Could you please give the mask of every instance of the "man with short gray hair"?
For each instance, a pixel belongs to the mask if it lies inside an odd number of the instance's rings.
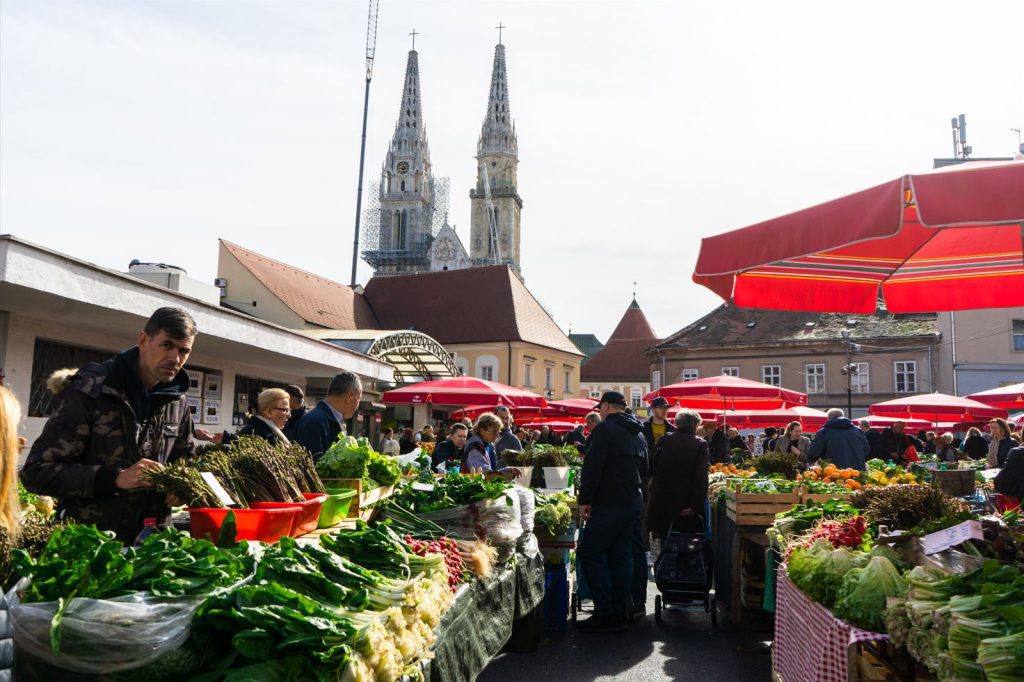
[[[349,371],[341,371],[333,377],[328,387],[327,396],[323,399],[297,423],[294,440],[305,447],[318,460],[338,438],[344,429],[344,421],[356,414],[362,395],[361,379],[354,373]]]
[[[811,463],[825,457],[839,468],[851,468],[861,470],[865,470],[865,463],[870,447],[864,433],[855,427],[840,408],[833,408],[827,411],[828,420],[816,434],[808,452],[807,461]]]
[[[859,422],[859,426],[869,445],[868,459],[884,459],[884,453],[881,433],[871,428],[870,420],[863,418]]]

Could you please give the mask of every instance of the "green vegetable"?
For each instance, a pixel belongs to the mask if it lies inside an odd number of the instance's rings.
[[[459,474],[453,474],[434,481],[432,490],[420,490],[409,484],[401,486],[392,497],[387,500],[387,506],[397,505],[415,513],[424,513],[456,507],[487,499],[496,499],[505,498],[508,504],[513,503],[504,492],[513,486],[503,478],[486,479],[481,476],[475,476]]]
[[[977,662],[982,668],[988,680],[995,682],[1015,682],[1024,678],[1024,630],[1007,636],[987,638],[981,641],[977,650]]]
[[[401,472],[397,460],[393,457],[371,451],[371,454],[368,461],[367,472],[368,476],[380,486],[391,486],[397,483],[401,478]]]
[[[799,459],[797,455],[792,453],[772,452],[761,455],[754,459],[754,465],[758,473],[763,476],[771,476],[776,474],[780,474],[786,479],[791,481],[795,479],[799,469]]]
[[[567,532],[572,524],[572,513],[567,503],[570,498],[568,494],[564,493],[546,496],[534,490],[536,505],[536,510],[534,519],[535,527],[541,527],[548,536],[557,537]]]
[[[916,485],[894,485],[885,487],[864,489],[851,497],[851,505],[863,510],[863,514],[874,524],[887,526],[891,529],[903,529],[908,530],[928,521],[959,513],[962,509],[962,505],[939,490],[930,486]]]
[[[884,620],[883,616],[887,597],[901,596],[906,590],[906,584],[893,564],[884,557],[876,556],[871,559],[865,567],[852,569],[844,576],[838,592],[834,610],[835,615],[861,628],[877,632],[884,629]]]
[[[334,478],[363,479],[367,474],[367,466],[372,450],[367,439],[357,439],[351,436],[340,435],[338,440],[330,447],[318,461],[316,465],[317,471],[321,478]]]

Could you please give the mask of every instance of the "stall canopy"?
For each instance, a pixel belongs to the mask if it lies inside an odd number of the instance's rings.
[[[649,403],[659,396],[667,399],[670,403],[695,409],[742,410],[757,410],[774,409],[806,404],[807,400],[806,394],[763,383],[737,377],[723,375],[683,382],[665,386],[650,393],[644,398]]]
[[[787,310],[871,313],[877,309],[880,295],[890,312],[927,312],[1024,305],[1024,270],[1021,232],[1024,221],[1024,160],[996,162],[969,162],[919,174],[907,175],[847,196],[751,226],[703,239],[692,279],[739,306]]]
[[[937,393],[932,393],[906,397],[874,404],[869,407],[869,414],[900,419],[914,419],[937,423],[954,422],[975,423],[985,421],[992,418],[1006,418],[1008,413],[1005,409],[993,407],[973,400]]]
[[[514,406],[543,407],[547,404],[543,397],[525,390],[502,384],[472,377],[459,376],[449,379],[422,382],[385,392],[380,401],[386,404],[427,404],[453,406],[461,406],[487,404],[493,406],[501,405]]]
[[[426,334],[410,330],[391,331],[370,329],[348,330],[330,329],[302,330],[304,335],[375,358],[394,366],[396,383],[403,383],[457,377],[460,373],[451,356],[439,342]]]
[[[738,428],[758,428],[772,426],[785,426],[794,421],[799,422],[805,431],[815,432],[828,420],[825,412],[805,406],[795,406],[790,408],[774,410],[745,410],[727,413],[726,418],[730,426]]]
[[[968,395],[967,398],[990,406],[1002,408],[1009,410],[1019,410],[1024,409],[1024,383],[1019,383],[1011,385],[1004,386]]]

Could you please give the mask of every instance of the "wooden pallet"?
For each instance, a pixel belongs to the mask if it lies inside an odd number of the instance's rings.
[[[734,490],[725,490],[727,516],[739,526],[769,526],[775,521],[775,515],[788,510],[800,502],[800,493],[745,493]]]

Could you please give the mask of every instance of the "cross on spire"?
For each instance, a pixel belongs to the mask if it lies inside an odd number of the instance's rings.
[[[408,35],[412,35],[412,49],[415,50],[415,40],[417,35],[419,35],[415,29],[415,27],[412,32]]]
[[[504,26],[500,21],[499,24],[496,28],[499,32],[499,45],[502,44],[502,30],[508,26]]]

